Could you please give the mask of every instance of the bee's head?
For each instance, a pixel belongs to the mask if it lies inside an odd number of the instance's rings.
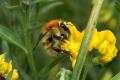
[[[49,22],[43,26],[43,31],[46,32],[51,29],[55,27],[58,27],[67,31],[68,29],[65,21],[59,20],[60,19],[57,19],[53,20]]]
[[[61,53],[63,52],[60,47],[62,40],[63,42],[66,38],[67,40],[69,36],[69,32],[70,33],[68,28],[67,27],[66,22],[61,20],[53,20],[49,22],[43,26],[44,36],[42,40],[43,45],[47,50],[51,50],[52,52]]]
[[[46,32],[52,28],[58,26],[60,21],[61,20],[55,19],[57,20],[53,20],[49,22],[43,26],[43,32]]]

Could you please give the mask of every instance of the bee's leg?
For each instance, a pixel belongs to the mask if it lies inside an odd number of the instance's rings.
[[[68,36],[64,34],[61,34],[62,40],[67,39],[68,39]]]

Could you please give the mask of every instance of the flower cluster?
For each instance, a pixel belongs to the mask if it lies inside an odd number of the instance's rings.
[[[100,55],[99,56],[94,58],[93,61],[97,63],[101,62],[106,63],[110,62],[116,55],[117,57],[117,51],[118,51],[115,45],[116,43],[116,39],[113,33],[109,30],[97,31],[97,29],[94,29],[94,33],[90,42],[88,49],[88,51],[93,51],[91,50],[96,49],[98,50]],[[71,22],[67,22],[67,24],[72,24],[67,26],[70,32],[70,35],[68,39],[66,39],[63,43],[62,41],[61,48],[62,49],[66,51],[69,51],[70,53],[69,52],[70,56],[70,59],[72,63],[72,67],[74,67],[76,62],[76,60],[81,44],[85,31],[79,32],[76,28]]]
[[[12,75],[11,80],[18,80],[19,75],[17,69],[12,69],[12,61],[7,62],[6,60],[5,62],[5,54],[1,54],[0,57],[0,79],[1,77],[5,79],[6,79],[8,75],[12,72]]]

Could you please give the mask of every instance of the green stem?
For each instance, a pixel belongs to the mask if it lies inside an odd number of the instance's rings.
[[[83,75],[81,80],[85,80],[87,75],[88,69],[87,65],[86,67],[85,65],[85,71],[84,69]]]
[[[97,21],[98,15],[99,17],[99,12],[103,3],[104,0],[97,0],[95,5],[93,7],[90,18],[89,19],[85,32],[85,34],[82,41],[80,50],[79,51],[78,57],[77,58],[75,67],[73,71],[72,78],[72,80],[78,80],[79,79],[79,75],[80,75],[84,65],[86,59],[88,47],[90,41],[95,27],[96,27]]]
[[[35,65],[33,55],[32,48],[31,37],[31,33],[29,32],[29,28],[31,25],[30,21],[31,15],[31,5],[30,5],[26,7],[23,15],[24,15],[24,17],[23,24],[24,22],[23,26],[24,24],[23,30],[24,28],[24,37],[25,45],[27,49],[26,55],[29,65],[29,66],[31,70],[32,76],[34,79],[35,80],[36,80],[36,76],[37,74]]]

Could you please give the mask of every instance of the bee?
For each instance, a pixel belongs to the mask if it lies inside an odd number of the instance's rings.
[[[54,56],[58,55],[65,52],[65,51],[61,49],[60,44],[61,46],[61,42],[65,41],[64,40],[69,38],[70,33],[68,27],[67,29],[67,25],[65,21],[59,20],[53,20],[44,25],[42,31],[43,31],[43,35],[44,35],[42,39],[41,38],[41,42],[46,51],[51,55],[52,54]]]

